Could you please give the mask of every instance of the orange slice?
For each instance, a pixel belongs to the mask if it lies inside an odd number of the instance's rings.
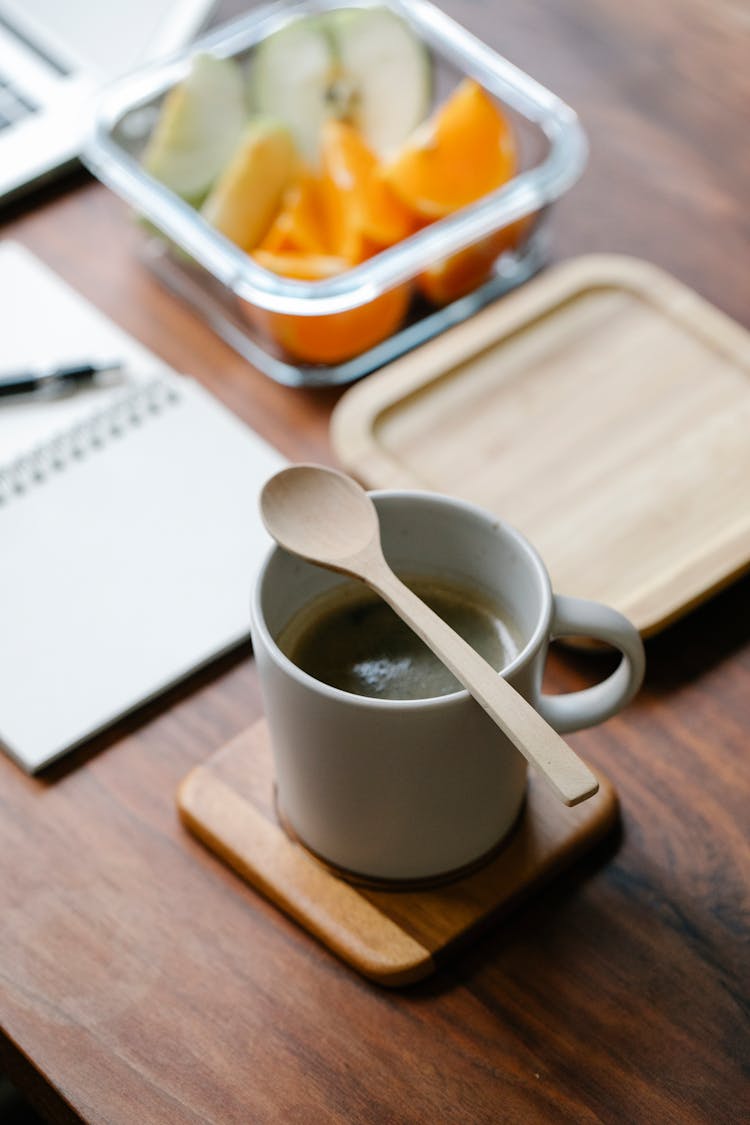
[[[252,254],[253,259],[260,265],[271,272],[296,280],[324,280],[342,272],[349,267],[349,263],[338,256],[303,252],[272,252],[260,248]]]
[[[243,306],[252,324],[268,336],[293,360],[305,363],[336,364],[353,358],[384,340],[399,328],[407,312],[410,297],[409,286],[401,285],[356,308],[335,314],[306,316],[274,312],[244,302]],[[349,262],[340,257],[295,253],[273,253],[260,249],[252,255],[259,265],[279,275],[300,280],[322,280],[349,269]]]
[[[517,166],[516,148],[510,125],[492,98],[474,80],[466,79],[428,121],[418,128],[384,168],[385,180],[408,208],[428,220],[439,219],[495,190],[513,176]]]
[[[323,256],[327,249],[324,208],[321,182],[307,172],[285,192],[278,212],[259,249],[277,253],[297,252]]]
[[[482,240],[430,266],[417,277],[417,286],[424,296],[435,305],[443,306],[469,293],[490,278],[494,264],[503,252],[517,248],[524,240],[532,227],[535,216],[530,216],[512,223]]]
[[[384,180],[378,160],[357,130],[346,122],[330,119],[323,126],[321,145],[324,197],[333,252],[354,264],[410,235],[417,228],[417,219],[403,204]]]

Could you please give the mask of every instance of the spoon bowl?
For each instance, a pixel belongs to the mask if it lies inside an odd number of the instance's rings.
[[[379,544],[379,526],[377,512],[369,496],[355,481],[341,473],[314,465],[295,465],[282,470],[267,481],[260,496],[261,515],[267,529],[278,544],[291,553],[323,566],[338,570],[339,565],[364,551],[372,544]]]

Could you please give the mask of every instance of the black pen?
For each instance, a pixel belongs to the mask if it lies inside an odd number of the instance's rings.
[[[118,362],[97,364],[86,362],[37,371],[21,371],[0,376],[0,397],[20,395],[32,395],[41,394],[53,396],[93,381],[101,376],[122,371],[122,364]]]

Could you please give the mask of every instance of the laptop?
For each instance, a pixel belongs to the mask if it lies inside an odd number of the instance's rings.
[[[0,0],[0,204],[66,169],[75,162],[89,126],[92,98],[101,86],[140,65],[176,49],[188,42],[204,23],[214,5],[213,0]]]

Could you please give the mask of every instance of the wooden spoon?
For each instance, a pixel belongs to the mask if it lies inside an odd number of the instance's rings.
[[[361,580],[378,593],[426,644],[476,700],[523,755],[541,773],[564,803],[572,806],[595,794],[599,783],[586,765],[521,695],[461,637],[395,576],[382,554],[378,514],[370,497],[355,481],[339,472],[316,465],[295,465],[281,471],[266,482],[261,495],[261,514],[267,530],[280,546],[314,564]]]

